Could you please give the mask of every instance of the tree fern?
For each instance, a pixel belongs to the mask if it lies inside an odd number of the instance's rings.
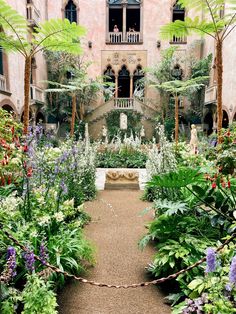
[[[11,50],[12,51],[17,51],[26,54],[29,50],[30,46],[27,40],[27,24],[26,19],[22,16],[15,10],[3,0],[0,0],[0,24],[3,31],[0,34],[0,46],[7,51]]]
[[[41,23],[39,27],[35,28],[34,38],[33,43],[35,46],[35,50],[40,49],[47,49],[53,51],[62,51],[74,54],[79,54],[83,51],[80,46],[79,38],[85,34],[85,28],[74,23],[70,23],[67,19],[62,20],[60,19],[51,19],[51,20]]]

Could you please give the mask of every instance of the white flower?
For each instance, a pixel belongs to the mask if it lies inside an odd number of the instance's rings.
[[[4,211],[11,212],[15,211],[18,207],[20,205],[23,203],[23,199],[19,197],[16,197],[14,192],[14,194],[12,194],[1,201],[0,204],[1,207]]]
[[[77,207],[77,211],[84,211],[84,203],[82,204],[81,205]]]
[[[50,216],[46,215],[41,217],[40,217],[38,221],[38,223],[40,226],[47,225],[50,221]]]
[[[57,222],[62,222],[64,219],[64,214],[61,212],[56,213],[54,214],[54,218],[55,218]]]
[[[63,204],[63,206],[68,207],[74,207],[74,198],[70,200],[66,200]]]

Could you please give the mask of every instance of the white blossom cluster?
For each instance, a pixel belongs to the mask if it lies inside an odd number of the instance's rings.
[[[164,130],[164,126],[158,124],[157,129],[157,133],[159,137],[159,144],[157,145],[154,144],[152,148],[149,150],[148,155],[148,159],[146,165],[148,180],[150,180],[154,174],[155,175],[165,173],[176,170],[177,166],[177,163],[175,155],[174,150],[173,144],[167,140]]]

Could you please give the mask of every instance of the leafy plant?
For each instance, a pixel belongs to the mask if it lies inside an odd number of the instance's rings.
[[[30,84],[31,62],[33,57],[38,53],[44,50],[58,51],[62,51],[74,54],[80,54],[82,50],[80,45],[79,38],[85,34],[85,29],[75,23],[71,23],[66,19],[53,19],[40,23],[39,27],[34,27],[31,36],[28,36],[28,28],[26,19],[22,16],[8,4],[7,4],[5,0],[0,0],[0,22],[3,32],[0,32],[0,46],[7,52],[13,52],[20,53],[23,57],[25,62],[24,81],[24,133],[28,134],[29,120],[30,92]]]

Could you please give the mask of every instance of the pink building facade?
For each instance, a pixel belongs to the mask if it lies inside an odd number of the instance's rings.
[[[197,59],[214,52],[214,43],[207,38],[204,42],[199,43],[200,37],[174,38],[169,41],[162,41],[159,34],[161,26],[176,19],[183,19],[186,14],[191,16],[191,12],[185,12],[179,8],[174,0],[68,0],[6,0],[9,4],[28,19],[29,26],[37,25],[41,21],[52,18],[67,18],[84,26],[87,30],[87,34],[82,40],[84,52],[84,59],[93,62],[89,69],[89,73],[92,78],[109,73],[116,86],[115,90],[114,99],[105,104],[100,99],[94,106],[92,114],[88,116],[91,134],[96,137],[105,122],[104,117],[111,109],[130,109],[142,113],[143,118],[142,122],[150,137],[152,132],[151,127],[155,113],[161,105],[159,97],[154,88],[146,88],[144,96],[142,101],[134,100],[134,90],[135,82],[140,75],[142,69],[153,66],[161,60],[161,51],[173,45],[178,47],[176,53],[176,64],[185,76],[188,70],[187,61],[189,54],[193,54]],[[11,108],[20,118],[23,110],[23,75],[24,71],[22,57],[16,54],[6,55],[3,51],[2,56],[2,69],[0,75],[0,106],[7,109]],[[223,101],[227,122],[231,122],[235,119],[236,103],[236,78],[234,74],[234,65],[236,61],[235,45],[236,39],[236,31],[233,31],[230,38],[225,42],[224,51],[224,90]],[[37,122],[39,118],[46,122],[46,118],[42,109],[45,102],[44,85],[42,81],[47,80],[47,73],[46,64],[43,55],[37,55],[32,65],[31,98],[31,104],[33,120]],[[205,109],[205,123],[207,128],[215,128],[215,104],[217,95],[214,79],[214,69],[212,69],[211,83],[206,92]],[[183,109],[188,105],[184,102]]]

